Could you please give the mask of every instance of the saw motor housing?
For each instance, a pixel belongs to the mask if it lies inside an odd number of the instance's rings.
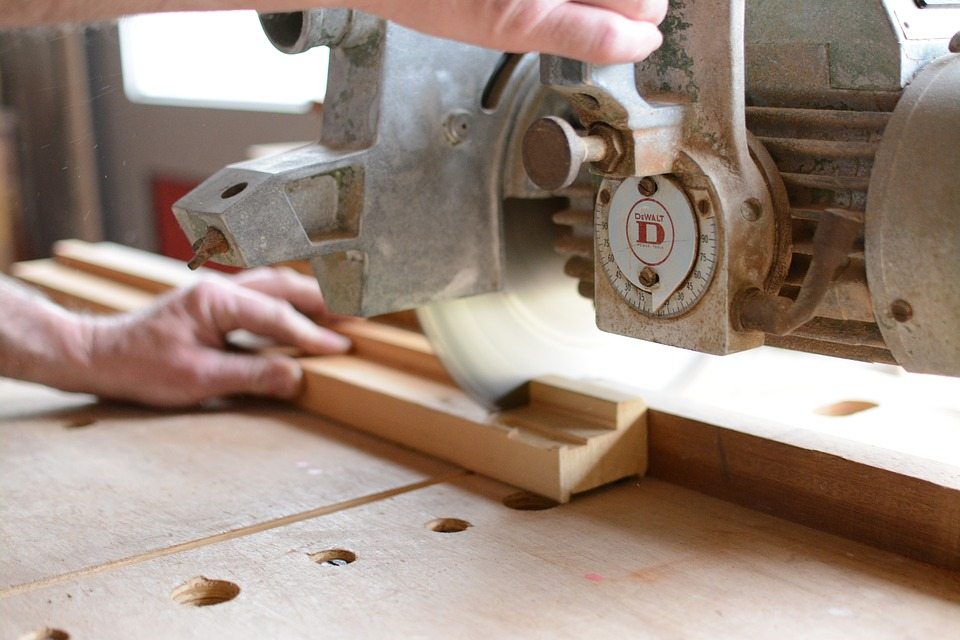
[[[498,290],[503,280],[502,214],[504,201],[565,198],[569,205],[554,218],[570,230],[556,245],[570,256],[567,273],[580,279],[580,292],[595,299],[597,324],[606,331],[712,354],[726,354],[766,344],[875,362],[898,363],[912,371],[960,376],[960,53],[960,3],[864,0],[672,1],[660,51],[637,65],[598,66],[552,56],[504,54],[421,35],[362,13],[338,9],[261,16],[265,31],[278,48],[292,54],[320,45],[332,47],[320,142],[287,153],[227,166],[177,203],[173,211],[190,240],[221,263],[246,267],[308,258],[333,312],[368,316]]]

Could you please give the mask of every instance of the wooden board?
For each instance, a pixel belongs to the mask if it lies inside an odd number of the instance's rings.
[[[117,568],[29,589],[0,599],[0,636],[13,638],[40,627],[59,628],[75,638],[311,638],[321,637],[522,638],[806,638],[856,640],[919,638],[930,640],[955,638],[960,624],[960,576],[827,535],[650,479],[601,489],[555,509],[531,512],[509,510],[500,503],[513,489],[472,476],[325,514],[311,519]],[[173,602],[175,588],[198,576],[227,581],[240,590],[233,600],[201,608]],[[311,560],[311,554],[332,548],[354,552],[357,560],[344,566],[320,566]],[[461,518],[472,525],[458,533],[438,533],[425,526],[439,518]]]
[[[161,293],[173,288],[190,284],[196,280],[200,274],[189,270],[186,265],[167,258],[114,243],[104,242],[94,244],[78,240],[61,240],[54,245],[54,254],[58,263],[86,273],[98,276],[151,293]]]
[[[48,295],[51,299],[68,308],[85,310],[101,313],[112,313],[138,310],[146,307],[156,298],[155,294],[117,281],[96,276],[83,271],[68,268],[50,260],[36,260],[16,263],[11,268],[11,274],[22,281],[36,287]]]
[[[643,474],[647,465],[645,404],[636,397],[558,379],[545,379],[531,383],[531,404],[519,409],[491,415],[457,389],[363,359],[342,356],[301,360],[306,383],[297,404],[313,412],[564,503],[573,495],[631,475]],[[583,408],[596,404],[605,409],[592,414]]]
[[[219,411],[158,412],[129,406],[96,402],[88,396],[55,393],[35,385],[2,380],[0,396],[0,590],[97,565],[104,565],[164,548],[341,503],[433,481],[460,470],[277,403],[238,401]]]
[[[826,531],[863,541],[953,570],[960,570],[960,482],[948,478],[957,469],[931,463],[927,475],[941,478],[934,481],[865,464],[817,450],[779,442],[658,411],[649,412],[650,475],[686,487]]]

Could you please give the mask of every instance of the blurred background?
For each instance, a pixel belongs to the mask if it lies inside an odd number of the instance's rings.
[[[280,53],[269,44],[253,11],[148,15],[120,19],[119,23],[0,31],[0,270],[14,261],[48,256],[57,239],[110,240],[180,258],[189,257],[189,248],[170,213],[170,205],[184,193],[223,166],[269,150],[274,142],[308,142],[318,138],[328,52],[324,47],[294,57]]]

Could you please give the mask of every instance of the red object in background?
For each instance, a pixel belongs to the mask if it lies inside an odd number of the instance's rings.
[[[193,257],[193,252],[190,244],[180,228],[172,212],[172,207],[174,203],[198,185],[201,181],[163,176],[154,176],[151,182],[152,197],[153,199],[159,250],[160,254],[187,262]],[[205,266],[227,272],[237,272],[239,268],[222,266],[209,261]]]

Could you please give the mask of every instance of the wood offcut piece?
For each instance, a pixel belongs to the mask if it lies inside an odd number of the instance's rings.
[[[500,413],[488,413],[458,389],[364,359],[345,356],[302,359],[306,387],[296,403],[303,408],[558,501],[567,502],[572,495],[627,477],[644,473],[647,465],[645,404],[634,397],[553,377],[530,382],[530,404],[521,408]]]
[[[305,384],[296,404],[302,408],[563,503],[573,495],[630,476],[643,474],[647,465],[645,403],[631,395],[557,378],[545,378],[529,384],[529,405],[501,413],[490,413],[453,385],[424,337],[393,327],[363,321],[345,322],[337,328],[355,343],[351,355],[300,358]],[[148,271],[139,266],[124,267],[137,256],[135,250],[108,244],[98,246],[70,240],[56,245],[56,260],[25,262],[13,270],[14,275],[37,286],[64,304],[102,312],[135,310],[148,304],[157,293],[196,279],[181,263],[150,255]],[[158,277],[151,286],[140,288],[155,269]]]

